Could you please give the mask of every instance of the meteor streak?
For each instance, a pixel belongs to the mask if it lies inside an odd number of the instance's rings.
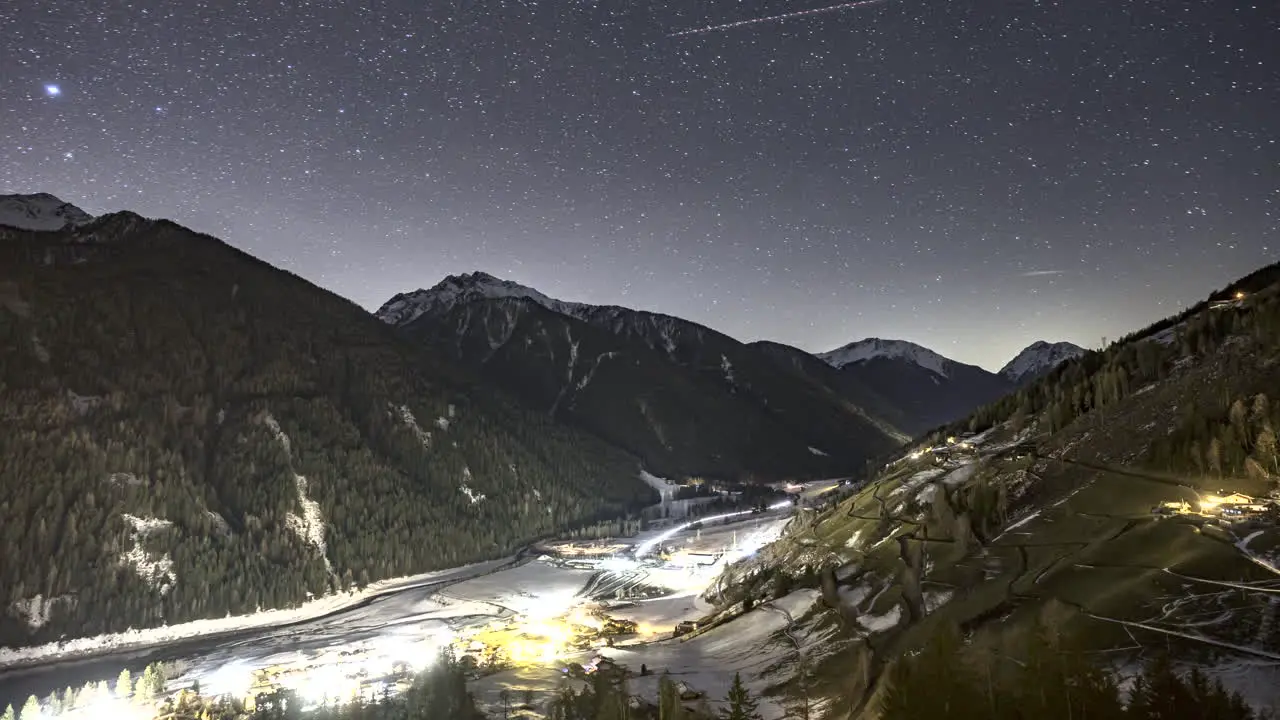
[[[820,8],[793,12],[778,15],[698,28],[672,33],[667,37],[676,37],[703,34],[745,26],[784,20],[792,18],[821,14],[881,3],[887,0],[858,0]]]

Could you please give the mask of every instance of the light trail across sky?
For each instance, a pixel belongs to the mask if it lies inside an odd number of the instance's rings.
[[[828,13],[886,2],[888,0],[858,0],[820,8],[793,12],[772,16],[739,21],[725,24],[709,26],[672,33],[667,37],[677,37],[702,34],[732,29],[745,26],[778,21],[794,18]]]

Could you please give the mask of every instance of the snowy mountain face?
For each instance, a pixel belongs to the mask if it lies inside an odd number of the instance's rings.
[[[398,294],[392,298],[377,311],[376,316],[389,324],[400,326],[408,324],[422,315],[431,312],[444,312],[458,305],[477,300],[509,298],[530,300],[550,310],[575,317],[580,317],[595,306],[559,301],[549,297],[532,288],[510,281],[499,279],[482,271],[457,275],[450,275],[432,288]]]
[[[1023,350],[1000,370],[998,374],[1016,385],[1023,385],[1048,373],[1061,364],[1084,355],[1087,350],[1068,342],[1049,343],[1044,341],[1037,341]]]
[[[851,364],[878,358],[898,359],[905,360],[944,377],[948,376],[946,366],[952,361],[924,347],[906,341],[870,338],[851,343],[829,352],[817,354],[818,358],[839,369]]]
[[[924,347],[906,341],[868,338],[816,356],[835,369],[842,376],[870,389],[893,410],[892,416],[896,427],[912,435],[965,416],[977,407],[992,401],[1014,388],[1006,379],[979,367],[952,360]]]
[[[479,300],[513,299],[530,301],[553,312],[584,321],[621,336],[636,339],[673,357],[682,341],[701,342],[707,333],[717,334],[694,323],[662,314],[609,305],[596,305],[564,301],[551,298],[535,289],[478,271],[448,277],[431,288],[395,295],[375,313],[378,318],[391,325],[404,327],[426,314],[441,315],[460,305]]]
[[[77,207],[47,193],[25,195],[0,195],[0,225],[8,226],[26,230],[45,231],[55,231],[70,227],[83,225],[91,222],[94,218]]]

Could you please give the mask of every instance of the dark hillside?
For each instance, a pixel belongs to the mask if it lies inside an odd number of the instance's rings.
[[[42,233],[0,228],[0,516],[5,561],[0,564],[0,644],[21,644],[285,606],[357,584],[495,557],[565,526],[618,515],[651,499],[635,460],[591,436],[573,432],[485,390],[463,369],[399,340],[392,330],[351,303],[209,237],[121,212],[76,230]]]

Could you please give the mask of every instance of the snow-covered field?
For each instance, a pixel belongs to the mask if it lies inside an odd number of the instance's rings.
[[[714,700],[722,698],[736,669],[756,690],[783,679],[760,675],[795,645],[781,630],[788,622],[778,609],[759,609],[723,628],[692,638],[668,639],[677,622],[703,617],[713,609],[699,597],[729,561],[748,555],[778,537],[790,517],[786,511],[762,515],[745,514],[699,528],[678,527],[652,531],[630,542],[661,541],[686,553],[684,562],[655,567],[620,558],[621,567],[605,574],[562,565],[556,560],[542,558],[504,569],[512,558],[376,583],[359,591],[320,598],[294,609],[270,611],[19,649],[0,649],[0,668],[9,670],[0,693],[46,693],[70,683],[114,678],[122,667],[139,667],[154,658],[179,661],[185,668],[183,683],[198,679],[210,691],[239,689],[253,670],[275,665],[298,669],[304,678],[363,657],[363,663],[431,657],[431,649],[468,628],[513,615],[556,618],[588,600],[584,589],[605,587],[606,594],[629,583],[671,589],[665,598],[639,600],[610,614],[636,621],[644,632],[630,648],[611,648],[605,653],[638,672],[641,663],[655,669],[666,668]],[[486,699],[506,686],[517,692],[534,684],[545,705],[545,694],[563,677],[558,668],[521,667],[478,682],[476,691]],[[647,696],[656,693],[656,677],[638,679],[636,691]]]
[[[539,615],[565,611],[593,575],[594,571],[557,566],[541,559],[494,574],[475,578],[453,585],[441,593],[444,597],[478,603],[488,604],[491,608],[502,608],[518,614]]]
[[[795,659],[796,646],[786,632],[789,625],[788,614],[797,620],[812,608],[818,597],[816,590],[802,590],[781,599],[769,606],[762,606],[727,624],[690,638],[671,639],[640,646],[609,649],[602,654],[637,673],[643,664],[649,672],[645,677],[630,677],[629,684],[632,693],[656,702],[658,680],[663,672],[705,694],[712,707],[719,707],[736,672],[740,672],[744,683],[760,700],[760,710],[765,720],[774,720],[785,715],[784,708],[763,694],[767,688],[787,679],[786,666]],[[564,677],[555,669],[541,670],[518,669],[492,675],[476,683],[473,689],[482,704],[491,708],[501,708],[500,692],[505,689],[517,695],[527,687],[535,692],[535,707],[541,709]],[[583,653],[581,660],[588,659],[592,653]]]
[[[358,591],[327,596],[304,603],[297,608],[264,611],[248,615],[202,620],[142,630],[137,630],[18,649],[0,647],[0,669],[161,645],[199,637],[293,624],[322,617],[379,596],[398,593],[415,587],[489,573],[514,559],[504,559],[401,578],[390,579],[374,583]]]

